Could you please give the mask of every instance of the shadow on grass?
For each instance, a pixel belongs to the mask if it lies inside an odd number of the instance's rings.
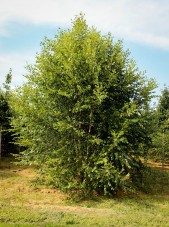
[[[9,178],[17,177],[18,175],[18,174],[14,172],[15,173],[11,172],[5,172],[0,170],[0,180],[4,179]]]
[[[148,193],[146,194],[157,195],[169,195],[169,172],[167,171],[163,171],[159,168],[153,167],[147,167],[143,172],[142,188],[143,192]]]
[[[16,164],[15,164],[13,159],[9,159],[5,158],[5,159],[0,161],[0,180],[2,179],[14,177],[18,176],[17,172],[22,168],[18,167]],[[25,167],[21,167],[23,168]]]

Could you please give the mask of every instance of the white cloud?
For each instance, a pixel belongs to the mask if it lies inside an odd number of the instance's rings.
[[[110,32],[114,35],[125,40],[129,40],[161,48],[169,51],[169,1],[167,0],[110,0],[11,0],[0,0],[0,36],[9,36],[10,34],[9,26],[7,26],[9,22],[17,22],[15,21],[30,23],[38,25],[49,24],[64,26],[70,26],[72,19],[81,12],[84,12],[88,25],[93,25],[103,32]],[[22,53],[0,53],[0,84],[4,82],[5,76],[11,67],[13,71],[13,85],[21,85],[24,80],[23,76],[26,72],[25,68],[26,62],[31,63],[34,61],[35,52],[33,51]]]
[[[35,56],[35,53],[28,53],[24,54],[24,53],[19,54],[15,53],[12,53],[8,54],[1,54],[0,57],[0,67],[1,65],[0,72],[0,84],[2,84],[5,80],[5,78],[11,67],[12,69],[12,86],[14,87],[22,84],[25,79],[23,75],[26,75],[26,70],[25,68],[27,64],[31,64],[34,62],[34,58],[31,56]]]
[[[130,0],[60,0],[1,0],[0,17],[0,34],[3,35],[8,34],[9,31],[5,31],[5,23],[8,21],[17,20],[30,22],[36,24],[44,24],[53,23],[63,25],[70,25],[70,21],[73,17],[81,12],[85,13],[88,23],[95,26],[100,30],[107,32],[111,32],[115,35],[125,39],[127,39],[160,47],[169,49],[169,0],[141,0],[143,1]]]

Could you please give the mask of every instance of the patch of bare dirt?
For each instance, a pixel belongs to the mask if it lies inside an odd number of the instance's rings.
[[[148,160],[148,162],[147,162],[149,166],[154,167],[160,169],[162,169],[162,163],[161,162],[157,162],[153,160]],[[164,163],[163,166],[164,166],[164,170],[169,171],[169,163]]]

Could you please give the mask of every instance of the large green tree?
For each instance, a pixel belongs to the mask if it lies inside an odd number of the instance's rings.
[[[28,67],[27,81],[16,93],[11,103],[15,112],[15,117],[12,122],[15,129],[19,144],[27,148],[22,154],[23,159],[34,162],[41,167],[41,173],[44,173],[48,182],[62,189],[78,189],[90,191],[97,191],[104,194],[114,192],[120,188],[125,189],[133,185],[134,179],[141,166],[140,157],[141,153],[140,146],[144,144],[144,146],[148,145],[150,141],[150,135],[147,129],[147,114],[146,110],[152,95],[152,91],[156,86],[154,80],[147,80],[144,75],[138,70],[134,61],[129,59],[129,51],[124,51],[122,41],[114,42],[110,34],[104,36],[93,27],[89,28],[82,14],[74,20],[71,28],[65,31],[59,31],[53,40],[45,39],[42,45],[41,53],[36,56],[36,63]]]

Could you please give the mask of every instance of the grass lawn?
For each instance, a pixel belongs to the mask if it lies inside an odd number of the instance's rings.
[[[143,181],[146,189],[147,189],[147,193],[138,193],[132,196],[123,196],[116,198],[95,197],[76,201],[70,199],[63,193],[53,189],[49,189],[33,183],[36,176],[34,169],[30,167],[16,166],[8,161],[0,161],[0,227],[15,226],[38,226],[42,227],[73,226],[95,226],[106,227],[110,226],[121,227],[131,227],[135,226],[154,227],[169,227],[169,173],[167,169],[163,175],[160,168],[151,163],[149,164],[153,165]]]

